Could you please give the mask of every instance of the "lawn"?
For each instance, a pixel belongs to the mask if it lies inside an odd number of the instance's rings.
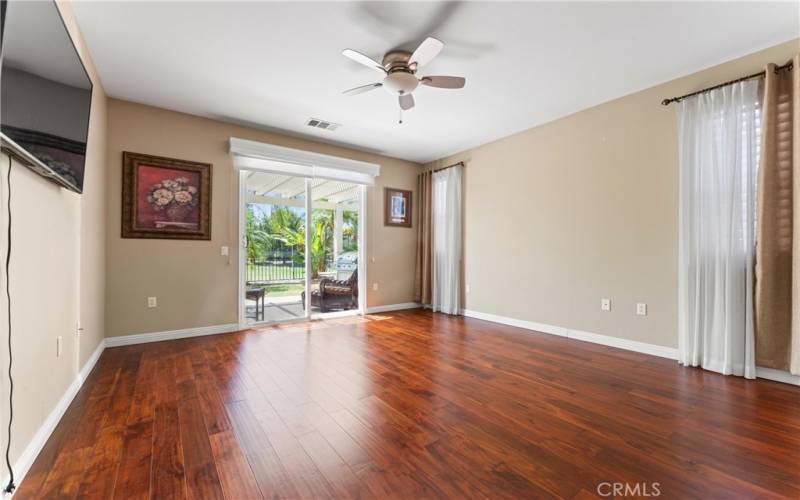
[[[282,284],[263,285],[267,293],[267,297],[299,296],[305,289],[305,285],[302,283],[286,283]]]
[[[305,271],[304,267],[295,265],[278,265],[280,264],[258,265],[247,263],[247,282],[253,282],[276,281],[293,279],[298,280],[303,280],[305,275]],[[304,291],[305,287],[304,283],[300,282],[290,282],[286,283],[281,283],[258,285],[265,288],[268,297],[298,296]]]

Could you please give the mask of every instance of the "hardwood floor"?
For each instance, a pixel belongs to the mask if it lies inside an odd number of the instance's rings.
[[[285,326],[228,334],[107,349],[18,490],[17,498],[377,498],[535,498],[543,497],[586,498],[612,492],[614,482],[627,483],[630,492],[659,493],[666,498],[800,498],[800,388],[762,380],[755,382],[680,367],[673,361],[461,317],[449,317],[420,310]]]

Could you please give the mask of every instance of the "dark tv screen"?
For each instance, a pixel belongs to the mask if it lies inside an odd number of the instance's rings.
[[[55,2],[3,1],[2,18],[0,93],[0,127],[3,148],[14,153],[40,174],[76,192],[82,193],[92,92],[92,83],[72,42]]]

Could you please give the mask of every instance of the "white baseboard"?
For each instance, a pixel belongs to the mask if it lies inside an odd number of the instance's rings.
[[[800,386],[800,376],[791,374],[791,373],[779,370],[769,368],[757,367],[756,370],[756,377],[798,386]]]
[[[656,356],[669,359],[678,359],[677,349],[625,339],[588,332],[552,325],[544,324],[465,309],[463,313],[465,316],[488,321],[535,331],[608,346]]]
[[[114,347],[184,338],[228,333],[240,330],[239,324],[235,323],[227,324],[168,331],[128,335],[124,336],[106,337],[106,347]]]
[[[106,346],[104,338],[99,344],[51,412],[45,420],[14,464],[15,485],[19,486],[35,460],[87,378],[95,366]],[[9,478],[7,474],[3,477],[2,486],[8,484]],[[4,497],[12,496],[5,493]]]
[[[106,347],[106,339],[103,339],[89,358],[80,371],[78,375],[81,386],[83,384],[93,369]]]
[[[419,308],[421,305],[416,302],[408,302],[406,303],[392,304],[379,306],[367,307],[366,312],[368,314],[378,313],[385,312]]]
[[[665,358],[678,360],[678,349],[608,336],[557,326],[523,320],[464,309],[462,312],[465,316],[483,320],[573,339],[614,347]],[[784,371],[767,368],[757,367],[756,372],[756,377],[794,385],[800,386],[800,376],[794,375]]]
[[[568,338],[585,341],[608,346],[651,355],[674,360],[678,360],[678,349],[654,344],[645,343],[637,341],[576,330],[569,330]]]

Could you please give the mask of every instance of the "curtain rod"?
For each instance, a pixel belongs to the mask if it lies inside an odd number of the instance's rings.
[[[432,172],[436,172],[451,168],[461,165],[461,166],[465,166],[463,161],[461,161],[454,164],[444,167],[432,170],[434,171]]]
[[[660,103],[665,106],[666,106],[674,102],[678,102],[686,98],[690,97],[726,86],[758,77],[765,76],[766,70],[726,82],[691,93],[682,96],[665,99]],[[792,61],[782,66],[775,67],[775,73],[785,69],[791,71],[793,66]]]

